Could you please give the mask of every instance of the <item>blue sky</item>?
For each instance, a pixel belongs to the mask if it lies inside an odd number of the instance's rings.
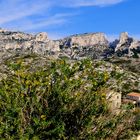
[[[111,39],[118,36],[120,32],[126,31],[130,33],[130,35],[134,35],[136,38],[140,38],[140,32],[139,28],[140,24],[140,16],[139,12],[140,6],[140,0],[0,0],[0,27],[12,30],[17,30],[31,33],[35,33],[45,31],[43,32],[48,32],[49,37],[54,39],[59,38],[73,34],[81,33],[96,32],[104,32]]]

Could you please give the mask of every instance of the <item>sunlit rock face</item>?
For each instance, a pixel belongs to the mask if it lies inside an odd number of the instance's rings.
[[[127,32],[123,32],[122,34],[121,32],[120,38],[120,42],[119,43],[122,44],[128,41],[129,39],[128,33]],[[118,44],[118,45],[119,45],[120,44]]]
[[[10,50],[21,49],[25,47],[26,49],[25,42],[31,42],[32,39],[33,41],[34,36],[30,34],[26,34],[21,32],[14,32],[6,30],[0,29],[0,50]]]
[[[75,46],[73,45],[85,46],[89,46],[98,45],[96,44],[101,45],[108,45],[108,39],[107,41],[106,37],[104,33],[93,33],[89,34],[84,34],[71,36],[67,38],[64,39],[63,42],[64,40],[64,45]]]
[[[115,51],[118,55],[119,56],[124,56],[135,57],[139,57],[140,49],[140,41],[138,41],[134,39],[131,37],[129,37],[127,32],[122,32],[124,33],[121,33],[120,37],[119,42],[116,46]]]
[[[46,32],[40,32],[42,33],[38,33],[35,37],[35,41],[42,42],[48,42],[48,37]]]
[[[139,57],[140,59],[140,41],[136,40],[134,40],[131,44],[129,48],[129,54],[130,58],[131,56],[135,57]]]
[[[124,33],[121,33],[120,37],[119,42],[116,47],[115,50],[116,53],[118,53],[118,55],[128,54],[129,52],[128,51],[131,44],[133,40],[133,39],[129,37],[127,32],[122,32]]]
[[[35,35],[28,34],[20,32],[14,32],[1,29],[0,32],[0,40],[1,44],[0,46],[3,51],[9,50],[10,51],[15,51],[22,52],[27,51],[45,55],[49,54],[50,55],[54,54],[58,56],[62,55],[70,58],[88,57],[88,55],[93,57],[94,58],[100,57],[104,52],[105,49],[107,49],[109,43],[108,42],[108,41],[103,33],[98,33],[84,34],[71,36],[60,40],[52,40],[48,39],[48,37],[47,33],[43,32],[39,33]]]
[[[88,33],[84,34],[75,35],[65,38],[64,39],[60,41],[60,47],[63,51],[65,55],[66,56],[76,59],[80,59],[84,57],[90,57],[96,59],[96,58],[100,58],[104,57],[105,53],[106,50],[109,49],[109,43],[104,33],[91,33],[87,34]]]
[[[79,36],[81,35],[77,36],[73,36],[71,39],[71,43],[74,44],[79,44],[81,46],[87,46],[98,45],[96,44],[101,45],[108,45],[108,42],[104,34],[102,33],[97,33],[93,34],[87,34],[83,35]]]
[[[16,31],[10,31],[2,29],[0,29],[0,53],[8,52],[13,53],[19,54],[22,53],[36,53],[42,55],[50,55],[58,57],[67,57],[71,59],[81,59],[89,57],[95,59],[99,59],[114,55],[121,56],[128,56],[132,57],[133,56],[138,57],[140,53],[140,42],[133,39],[133,38],[129,37],[127,32],[121,33],[120,38],[121,39],[109,43],[104,33],[89,33],[74,35],[58,40],[52,40],[48,38],[48,34],[46,32],[42,32],[35,35]]]

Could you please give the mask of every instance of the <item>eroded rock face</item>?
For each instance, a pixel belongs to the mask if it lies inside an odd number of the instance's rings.
[[[116,54],[117,52],[119,56],[120,54],[120,56],[124,54],[128,54],[129,52],[128,53],[129,49],[129,48],[131,44],[133,41],[133,39],[129,37],[127,32],[122,32],[124,33],[121,33],[120,37],[119,42],[116,47],[115,50]]]
[[[42,32],[42,33],[37,34],[35,38],[35,41],[42,42],[48,42],[48,37],[46,32]]]
[[[105,58],[112,55],[116,54],[119,56],[125,56],[123,55],[132,56],[139,56],[140,52],[140,43],[139,41],[135,41],[133,38],[129,37],[127,32],[125,32],[120,35],[120,39],[115,41],[111,43],[107,40],[105,35],[102,33],[95,33],[74,35],[63,39],[57,40],[52,40],[48,39],[48,35],[44,32],[36,34],[37,35],[28,34],[20,32],[11,31],[0,29],[0,53],[5,53],[7,52],[12,54],[13,53],[19,54],[24,52],[29,53],[36,53],[42,55],[50,55],[58,57],[67,57],[71,59],[81,59],[89,57],[95,59]]]
[[[118,43],[123,44],[129,40],[129,37],[127,32],[123,32],[122,34],[121,32],[120,38],[120,42]]]
[[[6,40],[8,42],[13,41],[11,42],[16,41],[21,42],[25,41],[29,41],[33,39],[35,37],[33,35],[20,32],[11,31],[0,29],[0,40],[2,41],[3,40],[6,44]]]
[[[43,32],[36,35],[24,34],[26,33],[18,32],[13,32],[1,29],[0,32],[0,43],[1,41],[0,47],[1,49],[0,50],[6,51],[25,52],[25,51],[30,52],[34,52],[39,54],[48,55],[54,55],[61,56],[59,55],[65,56],[70,58],[74,58],[76,59],[90,56],[93,58],[98,58],[101,56],[103,56],[105,50],[107,50],[109,44],[104,34],[102,33],[84,34],[80,35],[76,35],[72,36],[59,40],[49,40],[47,34],[48,33]]]
[[[140,47],[140,41],[136,40],[134,40],[131,44],[129,48],[130,49],[138,49],[136,48]]]
[[[46,47],[49,51],[50,50],[54,52],[59,52],[60,50],[60,41],[56,40],[57,41],[53,40],[49,40],[47,44],[46,43]]]
[[[96,44],[101,45],[108,45],[108,41],[103,33],[95,33],[91,34],[85,34],[72,36],[64,39],[64,45],[71,46],[71,47],[76,45],[81,46],[89,46],[98,45]]]
[[[24,43],[27,42],[31,42],[29,41],[33,40],[34,36],[30,34],[26,34],[21,32],[13,32],[6,30],[4,30],[0,29],[0,49],[1,51],[10,50],[22,49],[22,47],[25,47]]]
[[[73,59],[79,59],[89,57],[96,59],[104,57],[105,52],[109,47],[109,43],[104,34],[102,33],[92,33],[90,34],[86,34],[76,35],[65,38],[64,39],[60,41],[60,47],[63,51],[64,52],[63,54],[67,57],[69,57]]]
[[[116,45],[115,52],[118,56],[124,56],[135,57],[139,57],[140,51],[140,41],[138,41],[130,37],[129,37],[127,32],[123,32],[125,33],[121,33],[119,43]]]
[[[132,57],[130,56],[136,57],[140,57],[140,41],[134,40],[131,44],[129,48],[129,56]]]
[[[47,33],[44,32],[40,33],[36,34],[38,35],[33,35],[20,32],[16,32],[0,29],[0,51],[3,51],[20,52],[18,53],[22,52],[22,53],[26,51],[29,52],[34,52],[40,54],[46,54],[47,51],[54,51],[59,50],[59,43],[55,41],[51,40],[48,39]]]

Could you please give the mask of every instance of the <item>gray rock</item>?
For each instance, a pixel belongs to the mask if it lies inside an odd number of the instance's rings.
[[[66,38],[61,42],[65,43],[63,45],[69,46],[71,47],[75,46],[73,47],[78,46],[85,46],[83,47],[88,46],[98,45],[96,44],[101,45],[108,45],[108,41],[105,36],[104,33],[93,33],[89,34],[83,34],[71,36],[67,38]]]
[[[130,58],[131,56],[135,57],[139,57],[140,59],[140,41],[134,40],[131,44],[129,48],[129,54]]]
[[[104,55],[105,49],[106,51],[109,47],[109,43],[106,37],[103,33],[92,33],[88,34],[84,34],[76,35],[65,38],[64,39],[59,42],[61,42],[60,45],[61,50],[71,58],[74,59],[79,59],[87,57],[96,58],[100,58]]]
[[[130,37],[129,37],[127,32],[123,32],[125,33],[121,33],[119,43],[116,45],[115,52],[118,56],[124,56],[135,57],[139,57],[140,51],[140,41],[138,41]]]
[[[116,47],[115,50],[116,53],[120,56],[122,56],[126,54],[129,54],[129,48],[132,42],[133,42],[133,38],[131,38],[129,37],[127,32],[122,32],[124,33],[121,33],[120,37],[119,42]]]
[[[46,32],[44,32],[37,34],[35,37],[35,41],[40,42],[48,42],[48,37]]]
[[[47,33],[43,32],[39,33],[35,35],[19,32],[0,29],[0,52],[2,53],[6,52],[15,53],[21,54],[19,53],[36,53],[42,55],[51,55],[55,57],[63,56],[66,57],[73,59],[80,59],[88,57],[95,59],[99,59],[114,55],[114,53],[118,55],[119,56],[126,56],[124,55],[131,56],[139,56],[140,50],[140,42],[138,41],[134,41],[134,39],[129,37],[127,32],[125,32],[120,35],[120,39],[115,41],[111,43],[107,40],[105,34],[103,33],[88,33],[70,36],[63,39],[57,40],[52,40],[48,39]]]

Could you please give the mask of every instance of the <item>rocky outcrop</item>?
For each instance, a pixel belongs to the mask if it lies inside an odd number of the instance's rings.
[[[39,33],[35,35],[19,32],[11,31],[0,29],[0,53],[4,53],[9,52],[18,54],[23,53],[36,53],[42,55],[51,55],[54,57],[66,57],[72,59],[82,59],[88,57],[95,59],[99,59],[114,55],[114,54],[118,56],[130,56],[139,57],[140,51],[140,41],[137,41],[130,37],[129,37],[127,32],[125,32],[120,35],[120,39],[110,43],[109,42],[106,38],[105,34],[103,33],[88,33],[70,36],[63,39],[57,40],[52,40],[48,39],[48,37],[47,33],[43,32]]]
[[[98,58],[104,57],[105,53],[105,52],[109,47],[109,43],[106,37],[103,33],[92,33],[88,34],[84,33],[86,34],[75,35],[65,38],[64,39],[60,41],[60,46],[61,50],[63,50],[65,56],[76,59],[80,59],[84,57]]]
[[[105,36],[104,33],[94,33],[90,34],[86,34],[76,35],[66,38],[63,40],[64,44],[64,45],[73,47],[74,46],[75,48],[75,44],[77,46],[81,46],[85,47],[86,46],[101,45],[108,45],[108,41]]]
[[[48,42],[48,38],[47,33],[43,32],[38,34],[35,36],[35,41],[40,42]]]
[[[34,52],[39,54],[48,55],[55,55],[59,57],[66,57],[76,59],[78,59],[86,57],[99,58],[104,56],[109,44],[104,34],[102,33],[98,33],[84,34],[71,36],[60,40],[49,40],[47,34],[48,33],[43,32],[36,35],[33,35],[20,32],[13,32],[1,29],[0,32],[0,47],[1,51],[5,51],[18,52],[18,53],[23,52]]]
[[[133,41],[133,39],[129,37],[127,32],[122,32],[124,33],[121,33],[120,37],[119,42],[116,47],[115,50],[116,53],[120,56],[122,56],[129,53],[128,51],[130,46]]]
[[[140,41],[134,40],[131,44],[129,48],[129,56],[131,57],[132,56],[138,58],[140,58]]]
[[[124,56],[135,57],[139,57],[140,51],[140,41],[138,41],[130,37],[129,37],[127,32],[123,32],[125,33],[121,33],[119,41],[120,42],[116,45],[115,52],[118,56]]]
[[[24,43],[26,42],[30,42],[34,37],[34,36],[30,34],[26,34],[21,32],[13,32],[5,30],[2,30],[1,28],[0,33],[0,49],[1,51],[10,50],[20,49],[22,48]]]
[[[7,41],[13,41],[11,42],[15,41],[19,42],[28,41],[34,38],[34,36],[33,35],[20,32],[11,31],[0,29],[0,40],[2,40],[6,42]]]
[[[54,51],[59,50],[59,43],[55,41],[51,40],[48,39],[47,33],[43,32],[36,35],[28,34],[20,32],[16,32],[0,29],[0,50],[6,52],[4,51],[18,52],[18,53],[22,52],[22,53],[27,51],[28,52],[34,52],[40,54],[46,54],[50,49],[50,51]]]

